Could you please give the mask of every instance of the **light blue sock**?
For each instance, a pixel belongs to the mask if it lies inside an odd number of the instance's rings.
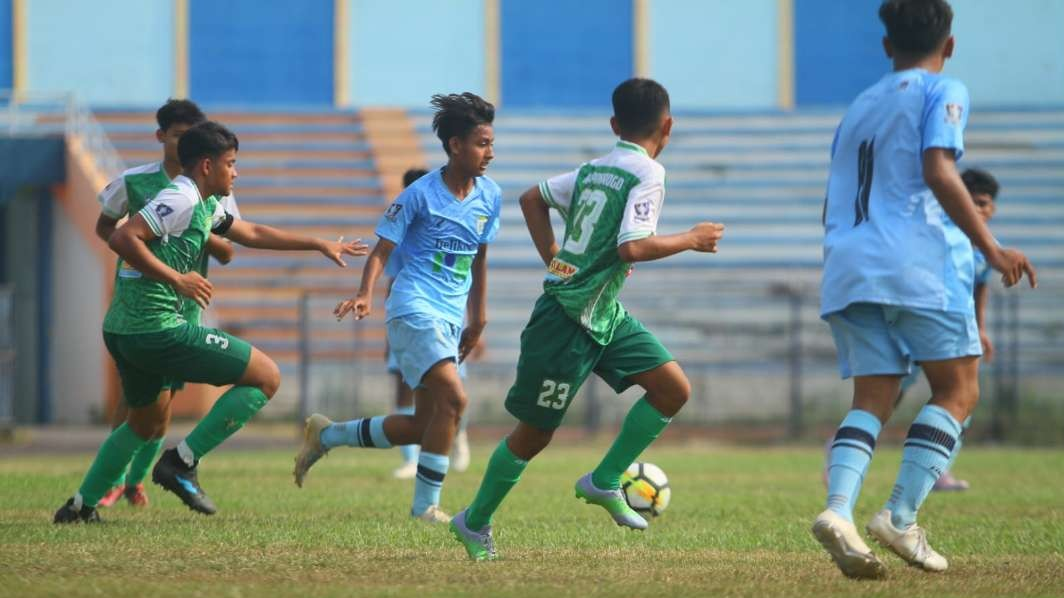
[[[948,466],[963,428],[945,409],[928,404],[918,414],[909,430],[904,446],[901,465],[892,495],[884,507],[892,512],[892,524],[899,529],[904,529],[915,523],[917,513],[937,479]]]
[[[963,444],[964,433],[970,428],[972,421],[971,415],[964,420],[962,424],[962,431],[955,444],[953,451],[951,451],[950,458],[945,471],[950,472]]]
[[[411,444],[407,445],[400,445],[399,448],[404,463],[416,462],[419,450],[419,445],[415,444]],[[400,407],[396,409],[395,414],[408,416],[415,414],[415,409],[412,405],[407,407]]]
[[[332,424],[321,431],[320,438],[323,448],[330,449],[339,446],[346,446],[366,448],[391,448],[392,445],[383,432],[383,423],[387,416],[377,416],[370,418],[364,418]]]
[[[421,451],[418,460],[418,469],[415,481],[415,489],[411,515],[418,516],[425,512],[430,506],[439,504],[439,498],[445,476],[449,467],[449,456]]]
[[[829,459],[827,508],[852,522],[853,510],[860,492],[865,474],[874,452],[877,438],[882,426],[878,418],[870,412],[854,409],[849,412],[840,425],[831,446]]]

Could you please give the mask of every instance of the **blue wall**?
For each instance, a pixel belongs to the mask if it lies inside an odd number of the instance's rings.
[[[956,41],[955,57],[947,63],[945,73],[963,80],[969,88],[973,105],[1017,106],[1064,105],[1064,3],[1059,0],[961,0],[953,2],[955,13],[953,30]]]
[[[76,91],[80,98],[93,103],[117,105],[157,105],[172,93],[173,77],[173,8],[171,2],[132,0],[97,0],[82,2],[66,0],[29,0],[24,3],[26,10],[27,89],[34,91]]]
[[[349,101],[356,105],[385,105],[415,107],[427,107],[431,94],[469,91],[484,94],[484,0],[465,0],[461,2],[443,2],[436,0],[349,0],[349,48],[348,59],[350,71],[348,86]]]
[[[619,82],[633,75],[633,9],[631,1],[605,0],[583,0],[576,2],[565,0],[502,0],[501,5],[501,98],[507,107],[551,106],[604,108],[609,106],[611,92]]]
[[[295,2],[252,0],[191,0],[189,8],[189,92],[192,98],[205,103],[250,103],[266,105],[333,104],[333,0],[302,0]],[[379,48],[382,55],[388,48]]]
[[[4,89],[11,88],[13,84],[13,74],[12,17],[12,0],[0,0],[0,89]]]
[[[858,93],[876,81],[891,68],[881,43],[885,31],[878,18],[878,9],[882,0],[795,0],[795,98],[798,106],[841,105],[850,103]]]
[[[738,2],[691,0],[669,0],[650,2],[650,75],[668,88],[672,105],[680,108],[761,109],[776,107],[778,93],[777,60],[778,43],[777,0],[745,0]]]

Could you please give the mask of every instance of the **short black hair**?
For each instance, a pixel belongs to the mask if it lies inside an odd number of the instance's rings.
[[[617,125],[623,135],[639,138],[645,138],[655,133],[659,125],[661,116],[670,110],[670,102],[668,93],[662,85],[653,80],[644,78],[632,78],[623,82],[614,89],[612,96],[612,104]]]
[[[473,93],[466,92],[461,94],[437,94],[432,96],[431,104],[435,109],[432,124],[433,130],[441,141],[446,153],[450,156],[449,141],[452,137],[464,137],[481,125],[490,125],[494,122],[495,106]]]
[[[974,168],[968,168],[961,175],[962,180],[971,195],[980,194],[985,194],[995,201],[1001,187],[995,177],[985,170]]]
[[[199,124],[195,125],[182,135],[178,143],[178,155],[183,168],[192,168],[203,158],[216,158],[230,149],[239,151],[239,142],[237,136],[224,126],[214,121],[205,121]]]
[[[185,99],[170,99],[156,111],[156,119],[159,129],[165,132],[175,124],[184,124],[192,126],[207,121],[207,117],[193,101]]]
[[[409,168],[403,175],[403,186],[404,188],[408,187],[423,176],[429,172],[425,169],[421,168]]]
[[[919,56],[930,54],[950,35],[953,12],[947,0],[886,0],[880,6],[879,17],[885,26],[887,36],[895,50],[899,52]]]

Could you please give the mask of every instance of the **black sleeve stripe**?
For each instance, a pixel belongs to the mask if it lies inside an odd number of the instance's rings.
[[[234,221],[234,216],[227,211],[226,211],[225,216],[220,222],[211,229],[211,232],[220,235],[224,235],[231,227]]]

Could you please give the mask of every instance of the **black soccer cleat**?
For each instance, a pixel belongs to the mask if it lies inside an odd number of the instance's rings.
[[[215,514],[217,509],[213,502],[205,493],[198,483],[196,467],[189,467],[178,454],[176,448],[171,448],[163,452],[152,472],[152,479],[154,483],[177,495],[182,502],[192,510],[207,515]]]
[[[56,512],[53,519],[53,523],[58,524],[83,523],[100,523],[101,520],[95,507],[84,505],[79,507],[75,505],[75,498],[72,497]]]

